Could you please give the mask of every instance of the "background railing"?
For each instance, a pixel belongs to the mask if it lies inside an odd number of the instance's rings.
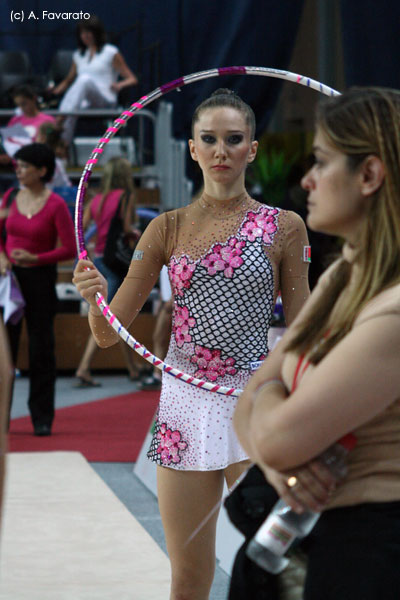
[[[187,145],[184,141],[175,139],[172,134],[172,124],[173,108],[172,104],[165,102],[160,102],[156,112],[145,109],[136,112],[123,129],[111,141],[119,142],[116,153],[131,159],[130,151],[133,146],[128,142],[133,141],[134,147],[133,176],[140,181],[140,186],[158,188],[160,193],[160,212],[187,205],[191,201],[193,184],[186,176],[186,167]],[[72,142],[71,157],[72,164],[67,170],[69,176],[73,179],[78,180],[85,164],[88,159],[98,140],[105,130],[120,113],[121,107],[113,109],[91,109],[72,111],[67,114],[86,119],[101,119],[100,129],[97,136],[76,136]],[[3,127],[9,118],[15,114],[15,110],[7,109],[0,109],[0,121],[5,120]],[[99,168],[93,171],[93,177],[100,176],[106,153],[98,162]],[[56,110],[46,110],[46,113],[56,117],[60,113]],[[79,162],[77,154],[80,146]],[[82,160],[82,148],[84,153]]]

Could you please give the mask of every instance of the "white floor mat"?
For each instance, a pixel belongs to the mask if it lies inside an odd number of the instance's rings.
[[[83,456],[76,452],[45,452],[41,453],[10,453],[8,459],[5,500],[1,536],[1,559],[0,600],[156,600],[169,597],[169,560],[149,535],[94,471]]]

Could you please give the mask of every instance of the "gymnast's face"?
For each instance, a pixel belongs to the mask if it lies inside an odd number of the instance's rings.
[[[244,175],[247,164],[253,161],[256,155],[258,142],[251,140],[250,129],[246,122],[244,115],[233,107],[217,107],[203,110],[194,126],[194,139],[189,139],[189,146],[192,159],[198,162],[203,173],[205,185],[209,184],[213,186],[216,184],[231,185],[240,180],[244,181]]]

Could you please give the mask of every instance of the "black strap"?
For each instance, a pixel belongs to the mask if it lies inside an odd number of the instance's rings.
[[[11,192],[10,193],[7,198],[5,206],[2,208],[4,208],[8,209],[11,205],[13,201],[16,197],[19,191],[19,188],[12,188]],[[4,221],[3,226],[1,232],[1,238],[3,242],[3,244],[5,244],[6,238],[6,223],[7,217]]]
[[[19,191],[19,188],[12,188],[12,189],[7,199],[5,208],[9,208],[11,205],[11,204],[16,197]]]

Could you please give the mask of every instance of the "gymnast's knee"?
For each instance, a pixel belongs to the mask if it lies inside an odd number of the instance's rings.
[[[77,85],[84,89],[88,88],[92,88],[95,84],[93,77],[89,74],[84,73],[79,75],[76,81]]]
[[[210,569],[203,569],[199,566],[191,568],[186,567],[177,571],[173,569],[172,575],[171,594],[171,600],[203,600],[209,597],[209,593],[211,588],[214,575],[214,565],[210,565]]]

